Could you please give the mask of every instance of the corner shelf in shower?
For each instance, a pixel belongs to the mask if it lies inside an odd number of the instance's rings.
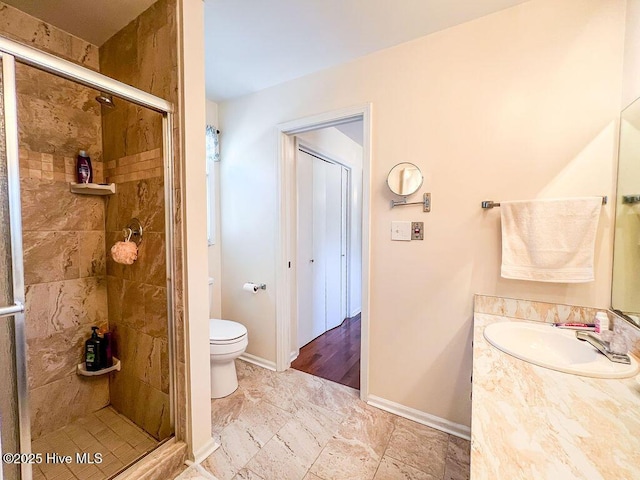
[[[111,357],[113,358],[113,365],[110,367],[96,371],[87,371],[84,362],[77,365],[77,374],[83,376],[89,376],[87,377],[103,375],[109,373],[113,371],[121,371],[121,364],[120,360],[115,357]]]
[[[111,195],[116,193],[116,187],[115,183],[106,184],[86,183],[78,183],[70,182],[70,189],[71,193],[79,194],[92,195],[98,195],[102,196],[107,195]]]

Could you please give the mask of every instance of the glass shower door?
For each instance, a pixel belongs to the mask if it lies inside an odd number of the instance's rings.
[[[24,281],[22,261],[22,243],[19,187],[16,104],[15,83],[15,65],[13,57],[0,53],[0,451],[3,455],[0,465],[0,480],[29,480],[31,476],[31,468],[27,465],[21,465],[19,459],[6,457],[11,453],[26,453],[30,451],[28,440],[30,436],[28,418],[26,414],[26,380],[24,340]]]

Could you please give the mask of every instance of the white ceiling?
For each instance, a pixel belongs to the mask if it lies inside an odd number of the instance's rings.
[[[317,71],[347,62],[361,56],[383,49],[522,3],[527,0],[274,0],[205,0],[206,70],[207,97],[211,100],[219,101],[247,94]]]
[[[100,46],[154,3],[157,0],[1,0],[6,3],[95,45]]]
[[[219,101],[243,95],[349,61],[362,56],[522,3],[528,0],[374,0],[205,0],[206,83],[208,99]],[[151,0],[2,0],[21,10],[99,46],[155,2]]]

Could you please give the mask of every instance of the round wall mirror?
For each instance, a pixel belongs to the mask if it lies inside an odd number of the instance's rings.
[[[395,194],[403,196],[407,196],[416,193],[423,183],[423,176],[420,170],[416,165],[406,162],[395,165],[390,171],[387,178],[387,184],[390,190]]]

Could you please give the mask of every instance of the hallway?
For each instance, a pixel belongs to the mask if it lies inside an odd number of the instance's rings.
[[[353,317],[345,319],[341,325],[324,333],[301,348],[298,358],[292,362],[291,367],[298,370],[357,389],[360,389],[360,352],[361,330],[361,315],[359,314]]]

